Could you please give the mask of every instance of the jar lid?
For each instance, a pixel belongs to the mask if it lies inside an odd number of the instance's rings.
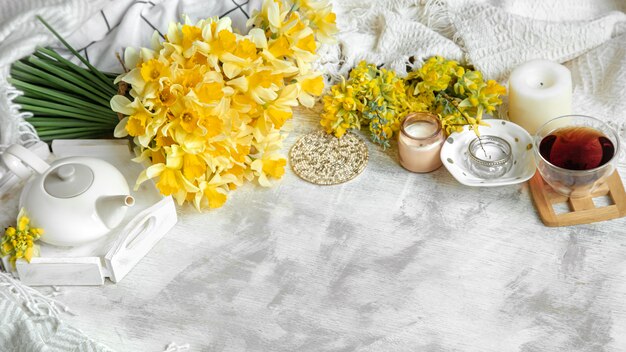
[[[71,198],[80,195],[89,189],[93,183],[94,177],[93,171],[87,166],[83,164],[73,163],[60,165],[52,170],[46,175],[43,183],[45,191],[52,196],[58,198]]]

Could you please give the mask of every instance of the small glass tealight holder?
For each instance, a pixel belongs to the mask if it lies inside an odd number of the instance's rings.
[[[513,163],[512,156],[512,149],[510,145],[505,139],[491,135],[484,135],[473,140],[468,147],[468,162],[470,171],[476,176],[483,179],[494,179],[504,176],[510,170]]]
[[[434,171],[442,165],[440,157],[440,152],[445,139],[438,116],[427,112],[414,112],[406,115],[401,125],[400,132],[398,135],[398,147],[400,164],[406,169],[413,172],[424,173]]]

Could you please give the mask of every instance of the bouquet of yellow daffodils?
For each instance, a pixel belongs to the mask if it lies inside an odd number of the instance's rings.
[[[138,177],[137,186],[148,179],[157,178],[156,186],[163,195],[173,195],[179,204],[189,200],[199,209],[221,207],[226,200],[228,192],[248,181],[257,180],[261,186],[271,186],[270,179],[280,179],[287,161],[279,154],[285,134],[280,131],[292,115],[292,108],[301,104],[310,108],[314,103],[314,97],[321,95],[324,85],[322,73],[313,70],[311,65],[317,57],[316,51],[321,42],[330,42],[336,32],[335,17],[327,0],[265,0],[261,10],[253,14],[248,23],[252,28],[246,36],[234,32],[229,18],[211,18],[193,23],[188,21],[170,24],[165,41],[159,41],[155,35],[151,48],[127,49],[123,58],[128,71],[117,78],[116,83],[123,81],[130,86],[129,96],[117,95],[111,99],[111,108],[125,116],[114,130],[117,137],[132,136],[138,150],[137,162],[148,161],[152,164]]]

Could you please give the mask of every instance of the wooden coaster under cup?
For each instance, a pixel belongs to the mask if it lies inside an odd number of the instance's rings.
[[[534,176],[530,179],[529,184],[534,203],[544,224],[551,227],[568,226],[582,224],[586,224],[618,218],[622,217],[626,215],[626,194],[622,181],[617,171],[607,178],[605,184],[601,186],[588,197],[576,198],[570,198],[560,194],[553,190],[543,179],[537,170]],[[569,207],[569,212],[556,214],[553,205],[564,203]],[[593,199],[602,197],[607,197],[611,204],[604,206],[597,207]]]

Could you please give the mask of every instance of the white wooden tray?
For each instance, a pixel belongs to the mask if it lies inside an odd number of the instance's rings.
[[[7,257],[2,258],[2,264],[24,283],[31,286],[50,285],[103,285],[106,277],[115,282],[122,280],[126,275],[177,222],[176,209],[172,198],[161,196],[152,181],[145,181],[138,190],[130,193],[135,197],[135,206],[129,208],[123,222],[104,237],[94,242],[77,247],[58,247],[39,242],[41,252],[39,257],[33,257],[30,263],[21,259],[17,261],[15,270],[9,263]],[[97,157],[109,162],[118,168],[126,178],[131,190],[143,166],[130,160],[133,156],[127,140],[56,140],[51,144],[54,157],[86,156]]]

